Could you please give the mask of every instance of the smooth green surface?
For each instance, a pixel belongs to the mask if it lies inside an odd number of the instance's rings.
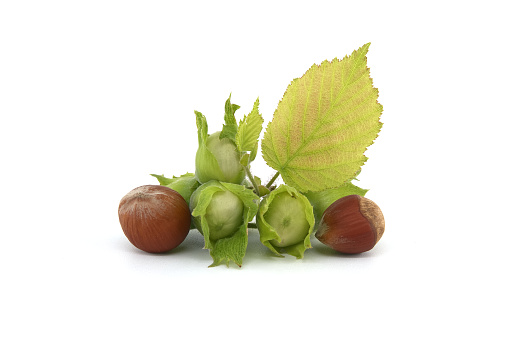
[[[210,202],[207,208],[205,217],[207,220],[209,228],[209,238],[212,240],[216,240],[230,236],[237,230],[242,223],[243,211],[243,203],[237,196],[229,191],[221,191],[215,193],[212,197]]]
[[[220,180],[226,182],[241,183],[244,178],[244,171],[242,166],[240,163],[240,154],[237,150],[236,146],[229,138],[220,139],[220,132],[216,132],[207,138],[207,148],[214,156],[218,164],[224,180],[213,178],[209,180]]]
[[[293,245],[303,240],[307,235],[309,228],[305,213],[305,205],[302,200],[300,200],[285,192],[283,192],[275,197],[264,216],[267,223],[273,227],[280,238],[280,241],[275,240],[271,240],[271,244],[274,246],[283,247]]]

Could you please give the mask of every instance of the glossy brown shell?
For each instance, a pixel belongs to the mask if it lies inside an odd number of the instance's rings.
[[[177,192],[167,187],[158,185],[146,185],[134,189],[125,196],[120,201],[118,213],[121,226],[124,233],[130,242],[136,247],[144,251],[152,253],[161,253],[169,251],[173,249],[183,242],[190,230],[191,216],[188,205],[182,196]]]
[[[350,195],[337,200],[327,208],[323,215],[316,234],[318,240],[339,252],[351,254],[361,253],[372,249],[382,236],[385,228],[384,217],[379,207],[372,201],[358,195]]]

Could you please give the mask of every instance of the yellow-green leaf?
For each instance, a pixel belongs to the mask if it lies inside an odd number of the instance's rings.
[[[367,147],[373,143],[383,125],[379,120],[383,107],[377,102],[378,92],[374,87],[367,66],[366,54],[370,44],[368,43],[341,60],[325,61],[318,65],[314,65],[300,78],[293,80],[288,87],[274,114],[273,119],[268,125],[261,144],[263,157],[269,166],[279,171],[285,183],[302,191],[319,191],[324,189],[338,187],[355,176],[367,159],[364,153]]]
[[[258,109],[259,105],[259,100],[258,97],[254,104],[251,112],[241,120],[237,132],[235,140],[238,150],[242,152],[253,152],[258,146],[258,140],[262,127],[263,123],[263,119]]]

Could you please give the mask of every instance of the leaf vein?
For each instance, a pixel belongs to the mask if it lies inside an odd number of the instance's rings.
[[[319,149],[313,151],[301,153],[300,156],[307,156],[314,155],[323,151],[328,151],[335,148],[339,147],[341,145],[349,143],[356,140],[362,139],[376,131],[380,130],[381,125],[376,125],[375,127],[362,134],[356,136],[352,138],[343,140],[339,142],[331,144]],[[342,152],[349,153],[356,153],[359,151],[357,150],[350,151],[348,150],[342,150]]]
[[[298,172],[293,172],[302,179],[302,181],[306,182],[311,186],[319,189],[320,191],[320,187],[315,183]]]
[[[342,162],[324,166],[318,167],[315,164],[310,167],[302,166],[289,166],[288,168],[296,171],[306,171],[317,172],[322,170],[333,169],[340,167],[344,167],[347,165],[355,164],[360,162],[360,160],[359,159],[347,162]]]
[[[289,152],[287,153],[287,157],[286,162],[282,165],[282,169],[284,169],[287,165],[289,163],[297,156],[299,155],[302,150],[309,142],[310,138],[315,138],[314,136],[318,129],[319,129],[324,125],[324,121],[328,115],[332,112],[336,105],[336,102],[340,99],[340,95],[335,99],[335,103],[332,105],[330,107],[326,113],[320,120],[318,124],[316,124],[310,135],[302,142],[300,146],[292,156],[289,156]],[[363,72],[363,74],[358,78],[357,78],[353,84],[363,77],[363,75],[367,72]],[[369,85],[372,82],[368,82]],[[291,120],[290,118],[289,121]]]

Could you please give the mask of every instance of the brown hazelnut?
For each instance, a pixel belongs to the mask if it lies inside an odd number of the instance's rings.
[[[325,211],[320,222],[315,236],[318,240],[337,251],[343,253],[353,254],[365,252],[373,248],[383,235],[385,228],[385,224],[383,215],[379,207],[372,201],[358,195],[351,195],[339,199],[329,206]]]
[[[191,214],[184,198],[177,192],[167,187],[158,185],[146,185],[134,189],[124,196],[120,202],[118,211],[120,224],[124,233],[130,242],[136,247],[144,251],[152,253],[159,253],[166,252],[173,249],[183,242],[187,235],[190,229],[191,219]]]

